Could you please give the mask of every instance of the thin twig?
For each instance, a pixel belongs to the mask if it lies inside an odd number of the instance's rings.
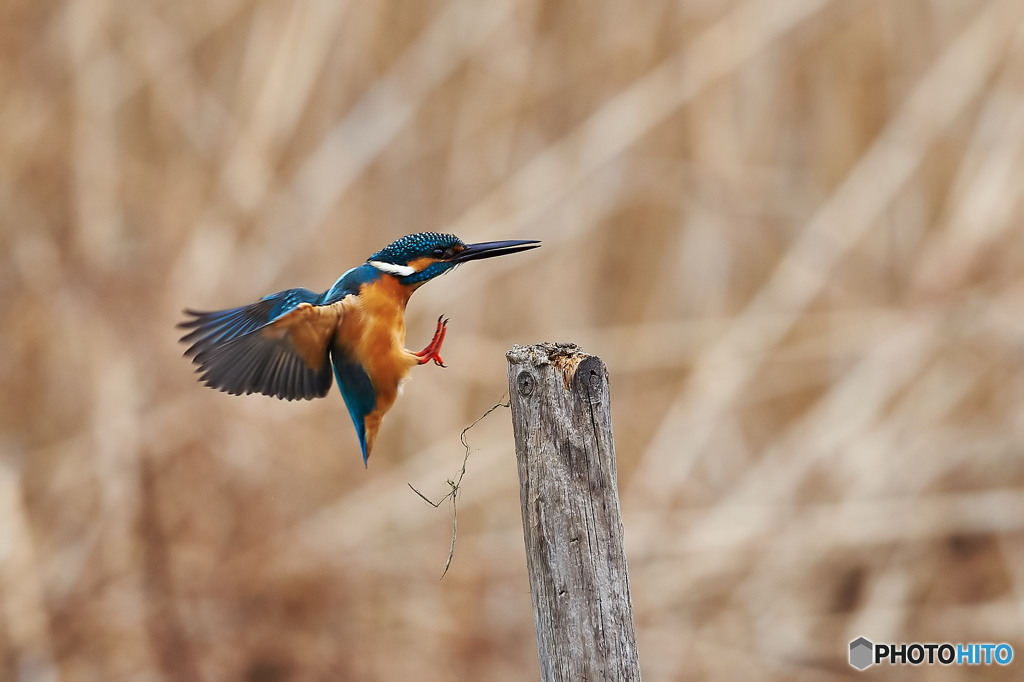
[[[449,553],[440,579],[444,578],[452,563],[457,536],[457,496],[460,490],[462,478],[465,476],[470,449],[467,439],[467,434],[469,430],[499,407],[510,408],[510,399],[506,396],[503,400],[492,406],[461,432],[460,439],[465,449],[465,453],[461,469],[455,479],[446,479],[451,490],[436,502],[432,501],[410,483],[406,483],[419,497],[436,509],[447,499],[452,499],[452,532]]]

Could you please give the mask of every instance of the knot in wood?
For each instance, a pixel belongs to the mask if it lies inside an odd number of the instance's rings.
[[[519,393],[525,397],[531,395],[535,389],[536,381],[529,371],[524,370],[518,374],[516,383]]]

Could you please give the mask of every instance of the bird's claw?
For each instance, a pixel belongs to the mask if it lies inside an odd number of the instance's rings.
[[[437,366],[446,367],[443,360],[440,355],[441,346],[445,337],[448,320],[442,316],[439,316],[435,333],[430,343],[421,351],[413,354],[419,358],[418,364],[422,365],[432,360]]]

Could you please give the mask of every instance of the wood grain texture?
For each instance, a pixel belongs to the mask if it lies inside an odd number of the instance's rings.
[[[514,346],[507,354],[511,407],[519,474],[524,533],[542,680],[640,680],[617,486],[607,369],[599,357],[587,355],[573,344],[541,344],[527,347]]]

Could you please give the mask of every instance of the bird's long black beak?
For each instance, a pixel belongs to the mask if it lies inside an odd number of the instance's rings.
[[[460,263],[480,259],[515,253],[539,247],[542,242],[535,240],[508,240],[470,244],[466,245],[464,249],[452,258],[451,262]]]

